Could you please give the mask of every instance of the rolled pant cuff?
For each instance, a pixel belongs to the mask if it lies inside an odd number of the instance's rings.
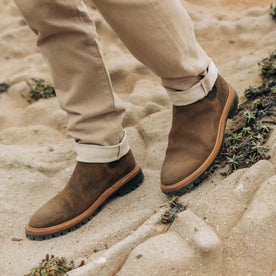
[[[208,94],[212,89],[216,81],[218,73],[217,74],[217,69],[214,63],[211,61],[208,67],[207,73],[201,80],[188,90],[178,91],[172,89],[166,88],[167,91],[170,98],[175,106],[182,106],[191,104],[200,100],[207,96]]]
[[[122,157],[127,154],[130,149],[129,145],[128,145],[126,132],[125,130],[125,134],[122,140],[119,144],[110,146],[102,146],[91,144],[85,144],[77,143],[75,144],[77,155],[77,160],[81,162],[90,163],[108,163],[113,161],[118,160]]]

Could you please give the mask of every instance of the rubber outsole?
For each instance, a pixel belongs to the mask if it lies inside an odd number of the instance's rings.
[[[223,134],[223,138],[221,146],[218,153],[212,162],[205,171],[194,180],[187,185],[183,187],[176,191],[167,191],[163,189],[162,190],[164,193],[170,196],[173,195],[182,195],[191,190],[195,187],[198,186],[210,171],[214,165],[220,154],[222,150],[224,143],[224,138],[225,134]],[[227,119],[233,119],[236,114],[237,113],[239,100],[236,91],[234,91],[234,98],[230,109],[228,113]],[[226,120],[224,129],[225,129],[227,122],[227,120]]]
[[[117,196],[123,196],[129,193],[134,190],[140,186],[144,179],[144,175],[141,169],[140,170],[132,179],[131,179],[127,182],[121,187],[107,198],[95,211],[83,220],[69,228],[59,231],[52,233],[41,235],[33,235],[26,232],[25,233],[27,238],[31,240],[38,241],[45,240],[61,236],[74,231],[84,225],[88,222],[94,217],[98,214],[105,204],[106,204],[113,198]]]

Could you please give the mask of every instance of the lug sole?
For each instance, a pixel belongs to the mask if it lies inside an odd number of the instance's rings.
[[[237,93],[233,89],[230,85],[229,90],[232,95],[233,100],[232,101],[231,106],[228,112],[226,120],[224,126],[223,134],[222,138],[222,142],[218,151],[213,160],[207,168],[198,176],[193,180],[188,183],[186,183],[185,179],[176,184],[175,183],[173,189],[171,186],[173,185],[166,185],[160,184],[161,189],[165,194],[170,195],[182,195],[187,192],[191,190],[195,187],[198,186],[210,171],[214,165],[222,150],[224,143],[224,135],[225,129],[227,122],[228,119],[233,119],[236,114],[238,109],[238,105],[239,101]]]
[[[101,198],[102,196],[96,199],[101,201],[98,207],[94,211],[93,208],[94,202],[90,207],[93,211],[85,215],[83,219],[79,221],[77,221],[78,217],[83,215],[88,209],[83,213],[76,218],[71,219],[69,224],[73,224],[69,227],[66,227],[66,221],[64,224],[64,229],[57,231],[53,230],[59,226],[62,228],[62,224],[54,227],[40,228],[33,228],[27,224],[25,231],[26,237],[32,240],[38,241],[45,240],[61,236],[73,231],[79,228],[84,225],[88,222],[95,216],[99,213],[103,206],[109,201],[116,196],[123,196],[129,193],[134,190],[140,186],[144,179],[144,175],[140,167],[137,165],[129,174],[124,177],[127,180],[123,181],[123,184],[119,185],[118,184],[121,180],[117,182],[110,188],[107,190],[114,190],[110,192],[109,191],[108,196]],[[75,219],[77,222],[74,224]],[[43,232],[43,234],[40,233]]]

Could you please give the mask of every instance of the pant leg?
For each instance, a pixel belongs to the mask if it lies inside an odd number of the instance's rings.
[[[87,157],[79,159],[81,161],[105,162],[115,160],[127,152],[129,148],[126,141],[122,127],[122,115],[124,110],[119,101],[114,94],[111,83],[109,74],[104,63],[101,48],[98,41],[95,25],[89,15],[86,7],[81,0],[15,0],[15,2],[25,18],[28,24],[37,36],[37,46],[48,64],[57,94],[58,101],[62,109],[66,111],[68,115],[68,134],[78,141],[77,147],[80,154]],[[86,143],[92,145],[94,147],[87,147]],[[90,156],[87,151],[91,152]]]
[[[49,65],[57,92],[58,98],[61,106],[69,115],[68,133],[81,142],[76,150],[84,157],[79,161],[90,162],[106,162],[111,161],[124,154],[129,149],[121,126],[121,115],[123,110],[114,97],[109,76],[104,65],[94,25],[83,4],[80,0],[47,0],[43,1],[35,0],[15,0],[29,25],[38,36],[37,44]],[[210,90],[216,80],[216,69],[206,54],[196,42],[192,25],[189,17],[178,0],[93,0],[98,8],[129,49],[136,57],[160,76],[175,105],[189,104],[203,98]],[[81,143],[94,144],[93,151],[91,145],[87,146]]]
[[[175,105],[183,105],[192,103],[206,96],[214,84],[217,77],[216,67],[211,60],[199,45],[196,40],[192,23],[187,13],[179,0],[93,0],[93,2],[114,30],[136,58],[146,65],[154,72],[161,77],[162,83],[167,89]]]

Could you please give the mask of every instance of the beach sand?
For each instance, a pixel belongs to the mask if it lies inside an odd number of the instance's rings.
[[[7,82],[10,86],[8,91],[0,94],[0,204],[1,208],[0,221],[0,275],[22,275],[29,272],[47,253],[65,257],[77,264],[84,260],[86,265],[72,271],[68,275],[237,275],[276,275],[276,135],[274,130],[268,142],[271,159],[260,161],[250,168],[238,170],[226,178],[216,172],[208,177],[200,186],[179,198],[183,203],[190,203],[187,211],[180,213],[170,227],[160,223],[160,217],[168,205],[168,199],[159,188],[160,170],[164,156],[171,122],[171,103],[159,80],[152,72],[133,57],[96,10],[89,4],[89,10],[95,20],[107,65],[116,91],[126,107],[124,122],[132,149],[145,174],[145,181],[138,189],[123,197],[115,198],[91,221],[81,228],[64,236],[46,241],[32,241],[25,238],[24,227],[32,213],[64,187],[72,172],[76,161],[73,141],[66,134],[67,115],[58,106],[56,98],[44,99],[32,103],[28,103],[28,93],[32,78],[41,78],[51,82],[47,66],[35,46],[36,37],[24,23],[22,16],[11,1],[1,0],[0,7],[0,82]],[[229,0],[187,0],[182,2],[193,20],[198,41],[215,62],[220,72],[241,96],[248,85],[260,85],[262,81],[257,62],[268,56],[276,46],[276,23],[269,14],[270,1],[245,0],[241,1]]]

